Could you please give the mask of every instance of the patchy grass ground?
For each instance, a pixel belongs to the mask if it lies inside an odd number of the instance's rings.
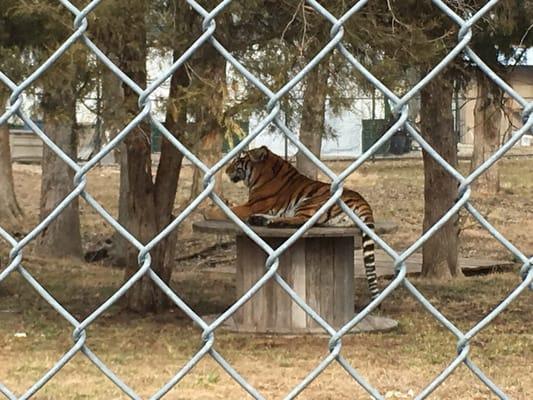
[[[384,238],[396,249],[405,249],[420,236],[423,216],[423,169],[421,160],[381,160],[366,163],[347,179],[346,187],[354,188],[365,196],[374,209],[377,219],[391,220],[400,227],[393,233]],[[498,230],[522,251],[533,254],[533,243],[530,233],[533,229],[533,157],[517,157],[500,161],[501,171],[501,192],[496,196],[487,196],[474,190],[472,196],[472,203]],[[466,212],[461,212],[461,256],[489,257],[504,260],[512,259],[512,255]],[[26,214],[26,230],[38,223],[38,210],[40,191],[40,168],[36,166],[14,165],[17,196]],[[88,190],[115,218],[118,213],[117,203],[119,179],[119,170],[115,167],[100,167],[93,170],[88,176]],[[82,232],[86,246],[112,234],[113,230],[93,209],[81,200]],[[186,166],[182,175],[176,205],[176,214],[188,204],[192,173],[192,167]],[[246,200],[247,194],[243,187],[224,179],[224,196],[236,203]],[[192,234],[191,223],[201,217],[195,212],[180,229],[180,241],[185,245],[199,238]],[[340,172],[347,166],[347,162],[329,163],[333,171]],[[466,175],[470,164],[464,161],[459,166],[460,171]],[[205,243],[205,236],[200,240]]]
[[[391,399],[412,398],[452,360],[456,353],[454,337],[438,323],[401,287],[384,303],[382,312],[400,322],[400,328],[394,332],[348,336],[343,341],[342,353],[363,376]],[[154,393],[191,357],[201,344],[200,333],[177,308],[163,315],[138,316],[125,313],[117,304],[89,327],[87,344],[107,365],[144,398]],[[20,395],[72,346],[72,328],[15,272],[0,285],[0,381]],[[237,335],[219,331],[216,336],[216,349],[268,399],[282,398],[327,355],[328,342],[326,337],[282,337]],[[533,398],[533,334],[531,320],[533,309],[532,292],[525,292],[495,321],[472,340],[471,357],[512,399],[525,400]],[[361,191],[374,207],[378,218],[393,220],[399,225],[399,230],[385,238],[397,249],[406,248],[420,233],[423,202],[421,161],[380,161],[366,165],[351,177],[347,185]],[[234,299],[234,281],[232,275],[218,272],[217,267],[233,262],[234,249],[231,244],[218,246],[206,253],[200,253],[205,247],[228,239],[193,235],[189,222],[200,217],[195,214],[180,231],[180,259],[171,286],[201,315],[218,313],[226,309]],[[27,250],[24,266],[78,319],[84,318],[118,288],[122,280],[122,270],[71,260],[42,260]],[[474,192],[474,204],[507,237],[526,254],[533,254],[533,158],[517,158],[502,160],[502,193],[493,199]],[[520,281],[516,272],[461,279],[451,285],[413,280],[414,284],[458,327],[466,331],[498,304]],[[40,399],[115,399],[126,398],[80,353],[33,398]],[[174,399],[244,399],[249,397],[213,360],[206,358],[165,398]],[[367,399],[371,398],[338,366],[332,365],[301,394],[302,399]],[[447,400],[478,400],[495,398],[463,365],[429,398]],[[470,219],[464,217],[461,246],[461,255],[510,259],[510,254]],[[39,167],[15,165],[17,193],[27,215],[26,230],[38,221]],[[89,191],[115,215],[119,172],[112,168],[99,168],[89,175]],[[85,243],[91,245],[111,234],[111,229],[82,203],[82,223]],[[176,206],[177,210],[185,205],[191,174],[187,171]],[[226,182],[225,193],[234,201],[244,197],[243,189]],[[7,245],[0,243],[1,266],[6,262]],[[346,164],[337,162],[332,168],[340,171]],[[364,282],[356,282],[363,293]],[[461,169],[466,172],[468,164],[461,164]],[[365,300],[357,298],[357,306]]]

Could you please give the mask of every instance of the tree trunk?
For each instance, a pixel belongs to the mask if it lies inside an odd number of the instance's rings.
[[[142,135],[141,129],[136,129],[126,140],[126,151],[128,159],[127,165],[128,181],[129,190],[126,197],[129,217],[125,224],[127,230],[142,243],[146,244],[154,238],[160,230],[155,201],[155,187],[152,181],[151,166],[151,155],[149,142]],[[128,291],[126,297],[129,308],[136,311],[156,311],[162,308],[165,303],[163,294],[153,283],[146,274]],[[151,252],[152,261],[151,265],[153,270],[167,283],[170,278],[171,267],[163,261],[164,246],[160,245]],[[126,254],[126,272],[125,279],[127,279],[138,270],[137,259],[138,251],[130,245]]]
[[[500,131],[502,114],[501,107],[501,92],[499,95],[490,89],[491,82],[487,76],[480,71],[477,75],[477,95],[474,113],[475,122],[474,133],[474,142],[471,166],[471,170],[473,170],[489,158],[492,154],[496,152],[500,144]],[[474,185],[475,189],[491,194],[496,194],[500,188],[500,184],[499,163],[495,163],[475,181]]]
[[[138,136],[128,138],[126,147],[128,160],[135,160],[135,162],[127,162],[128,172],[128,185],[130,189],[127,193],[128,230],[143,243],[149,242],[172,221],[174,217],[172,213],[182,164],[183,156],[167,139],[162,141],[161,157],[154,184],[151,175],[150,146]],[[141,312],[153,311],[158,312],[165,308],[169,303],[167,296],[157,287],[146,274],[126,294],[127,305],[130,310]],[[155,273],[166,283],[170,282],[174,262],[177,237],[177,229],[163,240],[151,251],[152,261],[151,266]],[[176,117],[167,111],[165,125],[176,137],[183,133],[186,122],[186,115],[182,111]],[[137,251],[130,247],[128,254],[125,275],[125,280],[137,271]],[[177,89],[187,78],[184,70],[179,70],[172,76],[170,99],[175,97]]]
[[[207,166],[212,167],[222,156],[222,150],[224,137],[220,129],[210,131],[201,138],[198,146],[195,146],[196,154]],[[203,189],[203,175],[198,168],[194,168],[192,183],[189,201],[193,201],[201,192]],[[223,172],[219,172],[215,177],[215,185],[214,190],[219,196],[223,196],[222,187],[222,182]]]
[[[7,123],[0,126],[0,214],[0,226],[6,229],[12,230],[20,227],[23,214],[19,206],[15,195],[14,186],[9,139],[9,129]],[[0,104],[4,105],[8,97],[0,94]]]
[[[114,152],[115,156],[119,164],[120,174],[119,181],[118,220],[119,224],[128,229],[130,216],[129,213],[130,211],[128,201],[128,197],[130,196],[128,162],[128,155],[125,142],[118,145],[118,150]],[[110,250],[110,256],[112,264],[118,266],[125,266],[128,262],[128,255],[130,245],[127,240],[122,237],[117,231],[113,236],[112,241],[112,246]]]
[[[221,158],[224,139],[224,127],[222,122],[224,113],[226,86],[226,61],[211,48],[204,48],[195,62],[194,67],[202,79],[194,82],[196,88],[211,94],[209,102],[199,105],[195,116],[198,123],[194,128],[195,143],[193,147],[196,154],[207,166],[211,167]],[[203,174],[195,168],[189,200],[193,200],[203,189]],[[215,192],[222,196],[222,184],[223,170],[215,176]],[[204,83],[209,81],[209,87]]]
[[[451,166],[457,166],[457,140],[454,133],[452,110],[453,88],[451,80],[441,74],[434,79],[421,91],[421,127],[425,139]],[[445,280],[461,274],[458,264],[458,235],[457,216],[454,216],[435,233],[423,246],[423,256],[422,275],[431,278]],[[453,206],[457,196],[457,181],[450,175],[430,156],[424,150],[423,155],[425,180],[424,187],[424,218],[423,227],[425,232],[431,227]]]
[[[119,78],[115,76],[113,72],[107,68],[103,68],[102,75],[102,128],[105,141],[107,142],[115,138],[120,131],[127,125],[128,120],[126,116],[124,100],[124,92]],[[127,226],[128,220],[128,207],[127,198],[129,190],[128,183],[127,155],[125,142],[120,142],[111,153],[115,162],[119,163],[120,171],[118,221],[122,226]],[[123,266],[126,264],[126,255],[129,244],[120,234],[114,233],[112,241],[113,245],[110,250],[110,254],[111,260],[114,265]],[[109,56],[113,62],[118,63],[118,58],[111,54]]]
[[[328,79],[327,61],[324,61],[309,72],[307,79],[304,94],[301,123],[299,137],[301,142],[315,155],[320,158],[322,138],[324,133],[325,125],[325,111],[327,95],[327,77]],[[317,179],[318,174],[318,170],[314,163],[299,151],[296,156],[296,166],[299,172],[312,179]]]
[[[127,184],[129,189],[126,193],[128,218],[126,227],[138,240],[145,244],[152,240],[173,218],[172,213],[182,161],[182,154],[164,139],[162,146],[161,158],[155,181],[152,180],[150,133],[148,123],[144,123],[129,134],[126,140],[127,168]],[[140,9],[130,10],[128,17],[131,26],[137,27],[128,42],[136,44],[124,50],[125,55],[121,68],[141,87],[146,87],[146,28],[144,22],[144,6],[141,2],[136,4]],[[127,307],[131,310],[140,312],[159,311],[166,307],[169,303],[167,296],[157,287],[148,275],[144,275],[126,294]],[[177,236],[175,232],[157,245],[151,252],[151,268],[164,282],[169,283],[171,278]],[[168,107],[166,118],[166,126],[177,136],[182,135],[186,120],[184,108],[173,114],[173,107]],[[181,87],[186,85],[188,78],[185,71],[182,67],[172,76],[169,104],[175,100],[181,92]],[[138,251],[131,246],[128,246],[125,281],[139,269],[137,259]],[[125,103],[128,114],[132,116],[138,112],[137,100],[138,96],[125,86]],[[182,52],[177,50],[173,56],[178,57]]]
[[[101,76],[101,107],[102,133],[104,144],[115,138],[120,131],[125,127],[128,121],[125,114],[124,103],[124,92],[119,78],[107,67],[102,67]],[[122,143],[110,153],[114,155],[114,161],[120,160],[120,152],[125,150],[124,144]],[[115,64],[119,64],[119,59],[112,53],[108,52],[108,56]]]
[[[147,121],[143,121],[132,130],[125,140],[125,151],[121,155],[121,182],[119,204],[119,209],[126,211],[127,216],[123,214],[120,219],[121,224],[135,237],[143,244],[148,243],[158,232],[158,222],[156,218],[155,199],[155,188],[152,180],[151,161],[150,131]],[[141,2],[133,2],[130,11],[125,17],[126,25],[135,26],[135,30],[127,33],[128,38],[123,42],[130,42],[129,46],[125,46],[121,53],[121,69],[141,87],[146,87],[147,78],[146,67],[147,48],[146,43],[146,28],[144,19],[145,7]],[[148,276],[144,275],[126,294],[126,301],[129,309],[141,312],[158,310],[163,306],[164,300],[163,293],[159,291]],[[138,270],[138,250],[128,243],[121,246],[126,264],[125,275],[125,281]],[[129,120],[133,119],[139,111],[137,103],[139,96],[123,83],[124,97],[124,107]],[[151,251],[151,267],[163,280],[168,281],[170,274],[170,268],[162,262],[160,252],[161,246]],[[128,191],[123,187],[127,185]]]
[[[76,160],[77,150],[75,127],[76,103],[74,88],[71,81],[69,87],[62,87],[60,91],[55,84],[45,84],[42,103],[44,126],[44,131],[53,142],[74,160]],[[81,257],[82,253],[78,199],[76,197],[48,226],[37,239],[35,251],[42,255],[57,257]],[[40,209],[40,219],[42,220],[52,212],[55,208],[74,188],[73,183],[74,171],[51,150],[47,146],[43,146],[41,194]]]

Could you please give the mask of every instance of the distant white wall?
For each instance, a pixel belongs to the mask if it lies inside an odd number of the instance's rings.
[[[322,146],[321,157],[328,158],[328,157],[353,158],[362,154],[362,120],[372,118],[372,101],[369,97],[364,99],[354,99],[353,104],[350,110],[346,110],[336,115],[327,106],[326,113],[326,122],[328,130],[332,132],[334,137],[330,137],[323,139]],[[267,129],[252,142],[250,147],[258,147],[264,145],[268,146],[275,153],[281,155],[285,155],[285,139],[283,134],[278,129]],[[375,102],[375,118],[384,118],[383,101],[378,98]],[[254,116],[250,121],[250,133],[255,129],[260,121],[259,116]],[[292,156],[296,154],[297,148],[288,140],[288,155]],[[298,135],[299,125],[297,122],[293,131],[294,134]]]
[[[368,98],[359,98],[353,100],[350,110],[346,110],[335,116],[328,107],[325,121],[335,137],[323,139],[321,157],[346,157],[350,158],[359,156],[362,151],[362,120],[372,118],[372,100]],[[167,70],[172,64],[172,52],[161,52],[151,49],[147,62],[148,83],[153,82],[162,72]],[[252,142],[251,147],[266,145],[274,152],[281,155],[285,155],[285,139],[282,133],[271,126]],[[170,78],[152,93],[154,116],[163,121],[166,108],[165,100],[168,96]],[[471,140],[472,117],[465,114],[470,112],[468,106],[461,109],[461,130],[467,143]],[[527,77],[521,75],[519,79],[511,80],[516,89],[520,91],[526,98],[531,99],[532,83],[523,84],[524,79],[531,80],[531,66],[527,73]],[[77,120],[83,125],[89,125],[94,123],[95,117],[94,113],[80,103],[77,107]],[[39,119],[38,110],[35,106],[37,99],[31,95],[24,94],[23,110],[34,118]],[[383,118],[383,102],[380,98],[375,100],[375,118]],[[228,65],[228,79],[242,82],[241,75]],[[259,113],[251,117],[249,125],[250,133],[258,124],[261,117]],[[239,98],[239,84],[229,86],[229,97]],[[90,108],[94,108],[96,95],[91,93],[85,102]],[[533,66],[533,48],[527,51],[527,58],[525,65]],[[298,149],[289,142],[288,147],[288,156],[293,156]],[[297,121],[294,125],[294,133],[298,134],[299,124]],[[17,118],[11,118],[10,123],[20,123]],[[294,91],[299,94],[297,86]]]

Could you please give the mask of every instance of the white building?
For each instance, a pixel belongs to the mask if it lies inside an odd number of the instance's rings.
[[[384,116],[384,104],[382,96],[377,96],[373,99],[369,96],[360,95],[353,99],[351,109],[343,111],[339,114],[334,114],[327,106],[326,117],[327,131],[333,133],[332,137],[326,137],[323,141],[321,157],[326,158],[354,158],[360,155],[365,147],[369,146],[368,137],[363,130],[363,126],[373,119],[383,120]],[[458,101],[454,103],[454,115],[456,119],[456,132],[459,136],[462,143],[472,144],[473,138],[474,118],[473,114],[476,95],[475,85],[471,85],[463,96],[459,96]],[[504,79],[520,94],[529,101],[533,101],[533,48],[527,52],[525,65],[517,66]],[[266,145],[273,151],[281,155],[294,155],[297,150],[295,146],[287,140],[281,132],[271,125],[252,142],[251,147]],[[147,62],[148,82],[152,82],[164,71],[168,70],[172,63],[172,52],[163,53],[156,51],[151,51]],[[162,121],[165,115],[166,99],[168,95],[170,79],[167,79],[151,96],[153,103],[153,112],[156,118]],[[96,96],[83,101],[88,107],[83,104],[78,104],[77,120],[79,124],[87,126],[95,125],[96,116],[89,108],[95,108]],[[510,125],[521,126],[520,109],[516,103],[511,103],[509,110],[510,118],[502,118],[502,135],[509,135]],[[266,114],[259,112],[250,119],[248,126],[248,133],[252,131]],[[27,95],[24,100],[24,109],[30,114],[35,100]],[[229,79],[241,79],[232,68],[228,66],[228,73]],[[417,115],[416,110],[419,106],[415,97],[410,104],[410,109],[415,111],[414,119]],[[294,133],[298,134],[298,121],[291,123]],[[524,138],[520,144],[525,145],[531,144],[531,138]],[[17,150],[13,149],[15,157]],[[228,85],[231,89],[235,85]],[[40,140],[36,139],[37,145]]]

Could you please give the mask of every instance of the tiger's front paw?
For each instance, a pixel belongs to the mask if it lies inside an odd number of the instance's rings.
[[[248,219],[248,223],[251,225],[260,226],[266,226],[268,225],[270,220],[267,216],[259,214],[253,214],[255,215],[251,215]]]

